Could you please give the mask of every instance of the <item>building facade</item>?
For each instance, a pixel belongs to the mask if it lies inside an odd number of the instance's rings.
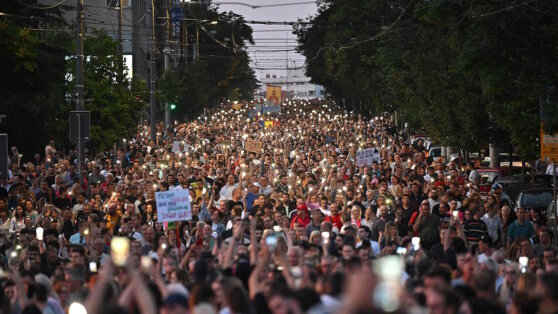
[[[278,76],[274,74],[267,74],[259,79],[261,83],[259,91],[259,95],[265,95],[267,85],[281,86],[283,92],[286,92],[288,98],[303,99],[325,98],[325,92],[323,86],[312,83],[309,78],[305,76],[304,69],[300,68],[298,69],[289,69],[286,76]]]

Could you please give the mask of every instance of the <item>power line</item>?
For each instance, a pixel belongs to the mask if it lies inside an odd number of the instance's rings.
[[[287,28],[289,29],[281,30],[255,30],[251,31],[254,33],[259,32],[285,32],[292,31],[292,28]]]
[[[47,10],[55,8],[61,5],[67,1],[69,0],[63,0],[53,5],[49,6],[40,7],[31,5],[24,2],[21,2],[24,6],[35,9],[40,10]]]
[[[299,2],[281,3],[274,4],[260,5],[251,5],[246,3],[240,2],[215,2],[212,4],[219,5],[239,5],[249,7],[253,9],[265,8],[274,7],[290,6],[301,5],[312,4],[316,4],[316,2],[312,1],[307,1],[303,2]]]

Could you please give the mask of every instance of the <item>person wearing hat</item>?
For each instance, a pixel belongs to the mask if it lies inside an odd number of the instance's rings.
[[[490,193],[494,195],[496,199],[497,203],[501,207],[505,205],[510,206],[512,205],[511,199],[505,192],[502,185],[500,184],[496,183],[492,185]]]
[[[297,211],[291,222],[290,226],[291,230],[293,228],[295,224],[303,225],[305,227],[309,225],[310,223],[310,217],[308,213],[308,208],[307,208],[306,204],[302,204],[297,207]]]

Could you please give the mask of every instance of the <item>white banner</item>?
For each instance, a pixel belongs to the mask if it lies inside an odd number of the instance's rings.
[[[358,167],[363,167],[372,165],[373,161],[377,161],[378,163],[381,161],[380,154],[379,150],[376,148],[369,148],[367,149],[363,149],[356,152],[357,159],[357,163]]]
[[[172,148],[172,152],[180,152],[180,146],[181,142],[179,141],[174,141],[173,144]],[[183,144],[183,152],[188,152],[191,146],[192,145],[187,144]]]
[[[192,216],[191,210],[189,190],[180,190],[160,192],[156,193],[157,218],[159,223],[167,222],[191,220]]]

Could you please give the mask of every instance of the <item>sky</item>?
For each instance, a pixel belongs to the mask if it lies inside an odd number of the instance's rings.
[[[292,26],[288,25],[272,25],[250,24],[254,31],[253,35],[255,42],[255,46],[249,47],[248,50],[252,63],[254,69],[258,78],[265,77],[266,74],[275,74],[278,76],[284,76],[288,61],[289,68],[304,66],[305,57],[294,52],[296,45],[296,37],[292,32]],[[300,18],[304,18],[313,15],[317,12],[317,7],[316,3],[310,0],[216,0],[212,3],[218,5],[220,11],[232,11],[243,16],[246,21],[296,21]],[[271,5],[273,4],[280,4],[283,6],[268,7],[258,8],[254,9],[248,6]],[[296,5],[286,5],[286,4],[298,3]]]

